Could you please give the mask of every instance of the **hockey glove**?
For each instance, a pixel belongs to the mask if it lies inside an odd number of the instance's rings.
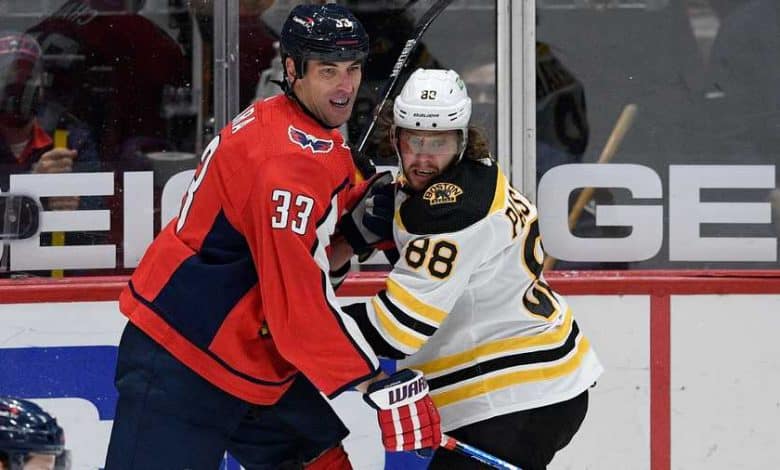
[[[371,251],[374,248],[392,248],[395,187],[392,174],[388,171],[377,174],[366,182],[366,188],[359,200],[341,217],[338,229],[357,255]]]
[[[370,385],[364,399],[374,408],[378,410],[378,418],[384,446],[389,451],[407,451],[425,449],[435,450],[441,443],[442,437],[439,414],[428,392],[428,384],[420,371],[409,369],[402,369],[386,379],[378,381]]]

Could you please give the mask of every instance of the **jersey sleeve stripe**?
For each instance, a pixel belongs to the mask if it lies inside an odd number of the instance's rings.
[[[424,345],[426,339],[418,337],[416,332],[409,330],[395,322],[388,313],[383,310],[378,301],[374,298],[371,303],[375,313],[376,318],[378,322],[377,329],[384,339],[392,344],[402,346],[396,347],[407,355],[417,351]]]
[[[343,306],[343,311],[353,318],[366,339],[372,347],[375,353],[380,356],[392,359],[403,359],[407,357],[407,354],[391,345],[381,334],[375,324],[375,320],[369,318],[368,311],[373,308],[367,303],[362,302],[354,304]]]
[[[388,277],[386,284],[386,290],[390,297],[396,299],[403,307],[420,315],[431,321],[432,324],[439,325],[443,322],[447,315],[447,312],[433,306],[428,305],[415,297],[391,277]]]
[[[479,381],[474,381],[442,391],[436,391],[431,383],[431,396],[434,402],[439,408],[486,393],[519,384],[525,383],[547,381],[557,379],[572,373],[578,369],[591,349],[589,341],[583,335],[580,339],[573,353],[565,358],[562,362],[535,368],[490,374],[483,374]]]
[[[413,365],[415,369],[421,370],[427,376],[434,377],[448,371],[475,364],[482,360],[501,355],[522,353],[541,349],[558,347],[565,342],[572,332],[573,322],[573,315],[571,309],[567,309],[563,324],[559,327],[544,333],[534,336],[513,337],[485,343],[475,348],[451,355],[441,357],[432,361]]]
[[[329,277],[330,266],[325,247],[329,244],[330,236],[337,222],[337,211],[334,209],[338,207],[337,195],[333,195],[330,206],[326,209],[326,213],[320,220],[316,228],[316,239],[313,247],[313,256],[320,269],[323,295],[330,310],[335,316],[342,330],[367,364],[373,370],[377,370],[379,366],[378,360],[371,347],[354,321],[342,310]]]
[[[502,171],[497,171],[497,178],[493,200],[489,210],[488,214],[491,214],[495,212],[504,208],[506,204],[507,188],[507,181]]]
[[[396,207],[395,211],[394,212],[394,223],[400,231],[405,232],[407,231],[405,227],[402,219],[400,210]]]
[[[396,305],[392,301],[387,295],[386,291],[380,291],[377,295],[379,299],[388,312],[400,323],[409,328],[427,337],[432,336],[437,330],[439,325],[430,325],[420,320],[409,315]]]

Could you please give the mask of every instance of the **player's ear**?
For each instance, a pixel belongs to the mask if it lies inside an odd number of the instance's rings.
[[[294,58],[287,56],[285,60],[284,64],[287,76],[292,80],[298,78]]]

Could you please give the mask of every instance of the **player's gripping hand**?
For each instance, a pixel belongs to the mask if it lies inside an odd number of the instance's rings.
[[[404,369],[385,379],[370,384],[364,398],[372,407],[378,410],[378,417],[384,446],[389,451],[405,451],[425,449],[435,450],[441,443],[442,437],[439,414],[428,392],[428,384],[420,370]]]
[[[341,218],[338,225],[339,230],[357,255],[370,252],[375,248],[383,249],[392,247],[395,187],[392,174],[388,172],[383,172],[375,175],[365,183],[365,190],[360,198]]]

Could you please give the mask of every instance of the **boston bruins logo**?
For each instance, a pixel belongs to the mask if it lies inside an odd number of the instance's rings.
[[[428,188],[423,195],[423,199],[429,202],[431,206],[442,204],[454,203],[457,201],[457,197],[463,193],[463,190],[458,186],[452,183],[445,183],[441,182],[433,185]]]

